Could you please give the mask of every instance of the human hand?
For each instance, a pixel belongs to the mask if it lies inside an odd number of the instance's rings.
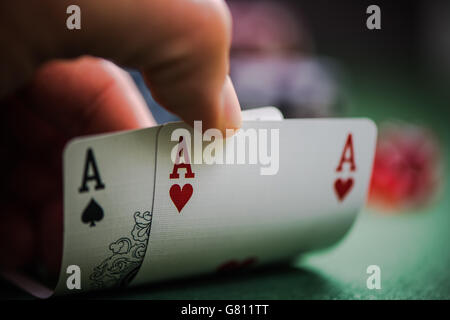
[[[145,1],[117,0],[77,1],[82,13],[82,30],[68,31],[65,26],[67,1],[46,1],[32,2],[19,0],[0,4],[0,34],[4,47],[0,55],[0,100],[3,124],[3,131],[1,144],[4,155],[0,161],[5,173],[2,185],[3,207],[0,229],[0,267],[13,269],[22,267],[35,260],[40,259],[51,273],[58,273],[62,247],[62,225],[61,154],[66,141],[75,136],[152,126],[155,122],[129,76],[115,65],[98,57],[109,59],[119,64],[140,69],[153,96],[160,104],[190,124],[195,120],[203,120],[203,128],[238,128],[240,124],[240,108],[232,85],[228,77],[228,54],[230,42],[230,19],[223,1],[149,0]]]

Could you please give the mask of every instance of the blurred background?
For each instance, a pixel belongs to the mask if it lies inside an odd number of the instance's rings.
[[[211,280],[179,285],[165,286],[151,292],[136,292],[137,297],[144,295],[148,298],[264,298],[361,299],[450,299],[450,213],[449,192],[447,187],[450,137],[450,1],[303,1],[235,0],[228,1],[233,17],[233,40],[231,54],[231,76],[243,109],[268,105],[278,106],[286,118],[321,117],[369,117],[377,123],[379,131],[377,150],[367,207],[360,215],[348,236],[339,244],[325,251],[301,256],[291,267],[278,271],[266,271],[225,281]],[[159,123],[178,119],[155,104],[138,73],[130,71]],[[366,268],[373,264],[380,266],[382,274],[382,290],[368,290],[366,286]],[[381,30],[369,30],[366,25],[368,5],[377,4],[381,11]]]
[[[432,2],[418,1],[379,1],[381,29],[370,30],[365,24],[372,12],[366,13],[371,1],[341,1],[337,3],[325,1],[272,1],[228,0],[233,20],[233,38],[231,52],[230,73],[243,109],[271,105],[278,107],[286,118],[363,116],[373,118],[379,125],[379,142],[369,202],[392,210],[415,209],[430,202],[443,185],[444,168],[442,159],[445,155],[449,131],[450,113],[450,2],[437,0]],[[161,123],[178,119],[157,105],[146,88],[139,73],[131,72],[157,121]]]

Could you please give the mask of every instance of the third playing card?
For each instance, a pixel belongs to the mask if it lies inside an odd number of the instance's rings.
[[[357,212],[365,202],[375,148],[376,126],[368,119],[304,119],[300,120],[266,121],[247,121],[236,134],[225,139],[204,135],[180,123],[173,123],[163,126],[158,136],[155,189],[152,225],[146,254],[141,268],[135,279],[135,284],[226,269],[231,266],[256,265],[287,259],[303,251],[328,245],[341,238],[351,225]]]

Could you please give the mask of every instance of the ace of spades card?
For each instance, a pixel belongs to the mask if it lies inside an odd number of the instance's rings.
[[[64,248],[62,270],[66,270],[68,265],[78,265],[82,271],[82,289],[105,288],[123,283],[131,280],[138,270],[144,256],[151,224],[155,165],[156,138],[159,127],[144,130],[102,135],[91,138],[74,140],[66,147],[64,155]],[[67,290],[63,275],[59,281],[57,291]]]
[[[86,158],[83,171],[81,185],[78,189],[79,193],[85,193],[90,191],[88,184],[92,180],[95,184],[93,189],[97,191],[105,189],[105,185],[102,180],[92,148],[88,148],[86,151]],[[103,219],[104,215],[103,209],[99,203],[92,197],[82,214],[82,221],[85,223],[89,223],[91,227],[95,226],[95,222],[97,222]]]

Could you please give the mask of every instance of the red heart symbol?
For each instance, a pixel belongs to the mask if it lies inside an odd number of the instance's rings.
[[[193,193],[193,188],[191,184],[186,184],[181,188],[179,184],[176,184],[172,185],[169,192],[170,196],[171,199],[177,208],[179,212],[180,212],[189,200],[191,197]]]
[[[353,185],[353,179],[351,178],[344,180],[339,178],[339,179],[336,180],[334,184],[334,188],[338,197],[340,201],[344,201],[343,200],[347,194],[351,189]]]

